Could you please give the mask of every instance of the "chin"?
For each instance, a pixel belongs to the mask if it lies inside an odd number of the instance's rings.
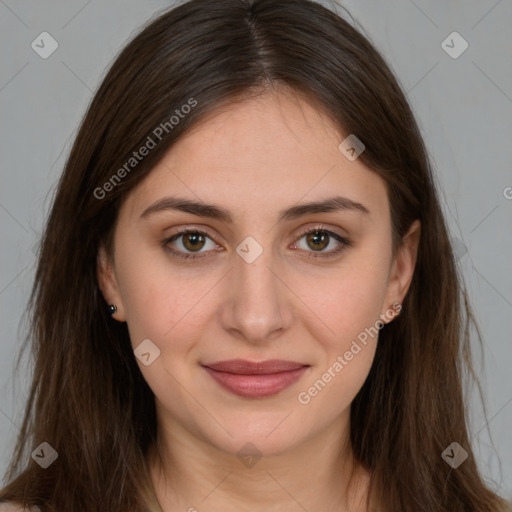
[[[292,424],[285,425],[291,418],[283,420],[287,416],[282,414],[269,416],[266,421],[258,420],[241,424],[223,425],[231,436],[225,432],[217,430],[216,435],[208,441],[218,449],[241,458],[246,456],[261,457],[271,457],[280,455],[295,448],[299,444],[307,440],[307,432],[297,432]]]

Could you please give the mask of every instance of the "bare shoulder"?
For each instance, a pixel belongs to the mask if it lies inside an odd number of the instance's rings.
[[[7,503],[3,502],[5,503],[0,503],[0,512],[37,512],[38,508],[31,509],[25,508],[18,504],[16,504],[11,502]]]

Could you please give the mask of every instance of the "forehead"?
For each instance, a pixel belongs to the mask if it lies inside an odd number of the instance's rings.
[[[250,213],[282,210],[284,204],[315,201],[335,195],[342,195],[360,203],[369,204],[372,214],[385,215],[388,209],[385,181],[358,160],[350,161],[337,148],[347,134],[343,134],[326,115],[298,96],[273,92],[226,106],[217,113],[196,124],[194,128],[172,146],[162,160],[131,193],[127,200],[129,210],[133,215],[140,214],[149,203],[167,195],[178,195],[193,200],[225,205],[236,213]]]

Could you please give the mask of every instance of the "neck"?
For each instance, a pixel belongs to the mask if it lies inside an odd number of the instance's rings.
[[[299,510],[322,510],[328,512],[361,512],[366,510],[365,502],[369,483],[369,474],[354,461],[347,435],[340,436],[340,432],[348,432],[348,416],[332,423],[327,431],[322,432],[297,446],[272,457],[241,458],[234,454],[224,452],[176,423],[159,426],[157,442],[147,456],[156,495],[163,512],[222,510],[226,512],[263,511],[295,512]]]

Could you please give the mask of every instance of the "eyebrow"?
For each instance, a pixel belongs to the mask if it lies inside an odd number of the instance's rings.
[[[233,223],[234,217],[230,211],[220,206],[212,204],[207,204],[190,200],[185,198],[175,197],[164,197],[154,203],[144,210],[140,217],[141,219],[158,212],[167,211],[179,211],[192,214],[199,216],[218,220],[229,224]],[[370,214],[369,210],[362,204],[346,197],[338,196],[334,196],[321,201],[299,204],[280,211],[278,218],[278,222],[297,219],[308,214],[324,213],[348,210],[365,214]]]

